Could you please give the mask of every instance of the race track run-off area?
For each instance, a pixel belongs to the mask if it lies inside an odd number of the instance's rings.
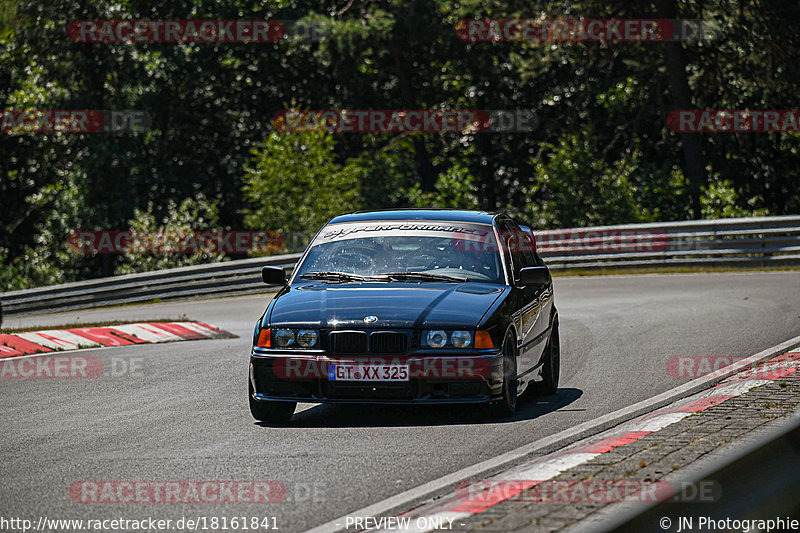
[[[3,430],[0,440],[5,465],[0,502],[3,516],[30,520],[34,526],[41,519],[154,519],[186,524],[189,519],[214,531],[236,519],[240,531],[243,519],[263,530],[304,531],[449,474],[652,397],[689,381],[674,372],[675,357],[696,356],[743,358],[800,335],[800,271],[556,278],[554,282],[562,336],[562,376],[557,395],[521,399],[515,417],[496,421],[469,407],[321,406],[302,404],[288,426],[271,426],[253,421],[247,406],[248,357],[254,325],[272,295],[263,295],[77,311],[20,318],[3,325],[45,332],[56,325],[108,321],[145,324],[155,316],[187,316],[189,320],[235,334],[188,342],[153,343],[141,335],[131,336],[126,344],[80,351],[98,359],[106,370],[89,379],[42,379],[38,376],[1,377]],[[21,357],[41,358],[62,355],[48,352],[22,355],[21,344],[5,343]],[[18,336],[31,343],[31,331]],[[45,348],[57,352],[40,337]]]

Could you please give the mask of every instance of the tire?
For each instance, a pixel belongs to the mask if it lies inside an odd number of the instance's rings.
[[[557,393],[560,370],[560,340],[557,316],[554,320],[552,333],[545,349],[545,359],[542,369],[542,381],[536,382],[529,385],[531,392],[538,395],[551,395]]]
[[[253,391],[252,384],[248,381],[248,394],[250,410],[253,417],[257,420],[262,422],[279,423],[287,423],[293,415],[296,407],[296,402],[266,401],[258,401],[253,398]]]
[[[513,416],[516,410],[518,386],[515,340],[512,335],[508,335],[503,345],[503,381],[501,397],[490,404],[490,410],[493,418],[507,418]]]

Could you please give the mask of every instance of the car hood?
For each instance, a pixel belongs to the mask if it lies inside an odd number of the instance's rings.
[[[275,298],[269,319],[271,326],[360,327],[390,327],[394,328],[449,327],[474,328],[492,304],[503,292],[503,287],[479,282],[455,283],[428,282],[424,283],[313,283],[289,287]],[[378,317],[372,322],[366,322],[365,317]]]

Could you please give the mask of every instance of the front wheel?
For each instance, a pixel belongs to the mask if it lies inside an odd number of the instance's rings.
[[[257,420],[262,422],[279,423],[285,423],[289,421],[293,415],[296,407],[296,402],[266,401],[258,401],[253,398],[253,391],[252,384],[248,382],[248,393],[250,410],[253,417]]]
[[[494,401],[491,405],[492,416],[496,418],[505,418],[513,416],[516,410],[518,387],[517,366],[515,344],[513,335],[507,336],[503,346],[503,379],[501,395],[499,399]]]
[[[545,348],[544,361],[541,374],[543,379],[539,382],[532,383],[531,388],[532,394],[551,395],[557,393],[559,379],[560,367],[560,341],[558,323],[558,318],[556,317],[553,323],[553,328],[547,345]]]

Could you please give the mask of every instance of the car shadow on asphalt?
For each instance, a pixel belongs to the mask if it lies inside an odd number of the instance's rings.
[[[326,428],[335,427],[386,427],[485,424],[507,423],[534,419],[568,406],[582,396],[583,391],[575,388],[560,388],[555,395],[539,396],[531,396],[525,395],[518,400],[517,411],[513,417],[503,418],[492,418],[487,405],[475,404],[432,405],[398,405],[338,404],[318,405],[295,414],[288,424],[255,423],[263,427],[309,428],[314,427]]]

